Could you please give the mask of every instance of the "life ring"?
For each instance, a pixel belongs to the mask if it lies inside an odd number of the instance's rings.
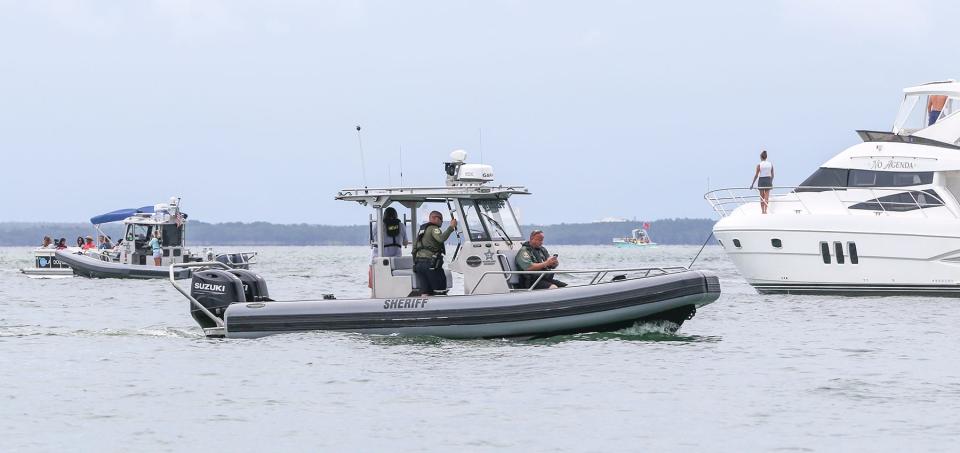
[[[77,246],[82,248],[85,243],[84,239],[82,236],[78,236],[77,239]]]

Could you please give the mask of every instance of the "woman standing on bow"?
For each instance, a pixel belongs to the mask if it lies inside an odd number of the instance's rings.
[[[763,150],[760,155],[761,162],[756,167],[756,171],[750,186],[751,190],[754,186],[755,182],[760,194],[762,214],[767,214],[770,190],[773,186],[774,170],[773,164],[767,160],[767,151]]]

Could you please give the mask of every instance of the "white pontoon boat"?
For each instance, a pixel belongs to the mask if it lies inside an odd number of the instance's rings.
[[[21,272],[31,278],[64,278],[73,276],[73,271],[68,265],[56,257],[56,249],[51,247],[39,247],[33,250],[33,262],[34,266],[29,268],[22,268]],[[69,248],[63,250],[75,253],[80,252],[80,248]]]
[[[646,228],[638,228],[631,230],[631,237],[615,238],[613,240],[613,245],[619,248],[639,248],[655,246],[656,244],[650,237]]]

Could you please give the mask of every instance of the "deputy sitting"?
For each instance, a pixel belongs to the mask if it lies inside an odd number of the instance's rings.
[[[529,237],[529,241],[523,243],[515,258],[517,267],[524,271],[542,271],[554,269],[559,265],[557,255],[551,255],[543,245],[544,235],[541,230],[533,230]],[[567,284],[555,279],[553,273],[545,273],[541,278],[540,274],[521,274],[521,288],[550,289],[567,286]]]
[[[456,228],[457,220],[452,218],[447,228],[441,232],[440,228],[443,222],[443,215],[437,211],[432,211],[429,215],[429,222],[421,225],[413,248],[414,262],[414,271],[421,296],[441,294],[445,293],[447,288],[446,276],[442,268],[445,251],[444,243]]]

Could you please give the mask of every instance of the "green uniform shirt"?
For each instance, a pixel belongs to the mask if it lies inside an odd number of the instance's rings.
[[[433,258],[437,252],[432,250],[442,250],[445,242],[455,229],[448,226],[442,233],[439,226],[430,223],[426,228],[422,238],[418,238],[420,245],[415,253],[416,258]]]
[[[531,270],[530,267],[535,263],[542,263],[551,256],[545,247],[535,248],[524,242],[522,247],[516,255],[516,264],[522,271]]]

